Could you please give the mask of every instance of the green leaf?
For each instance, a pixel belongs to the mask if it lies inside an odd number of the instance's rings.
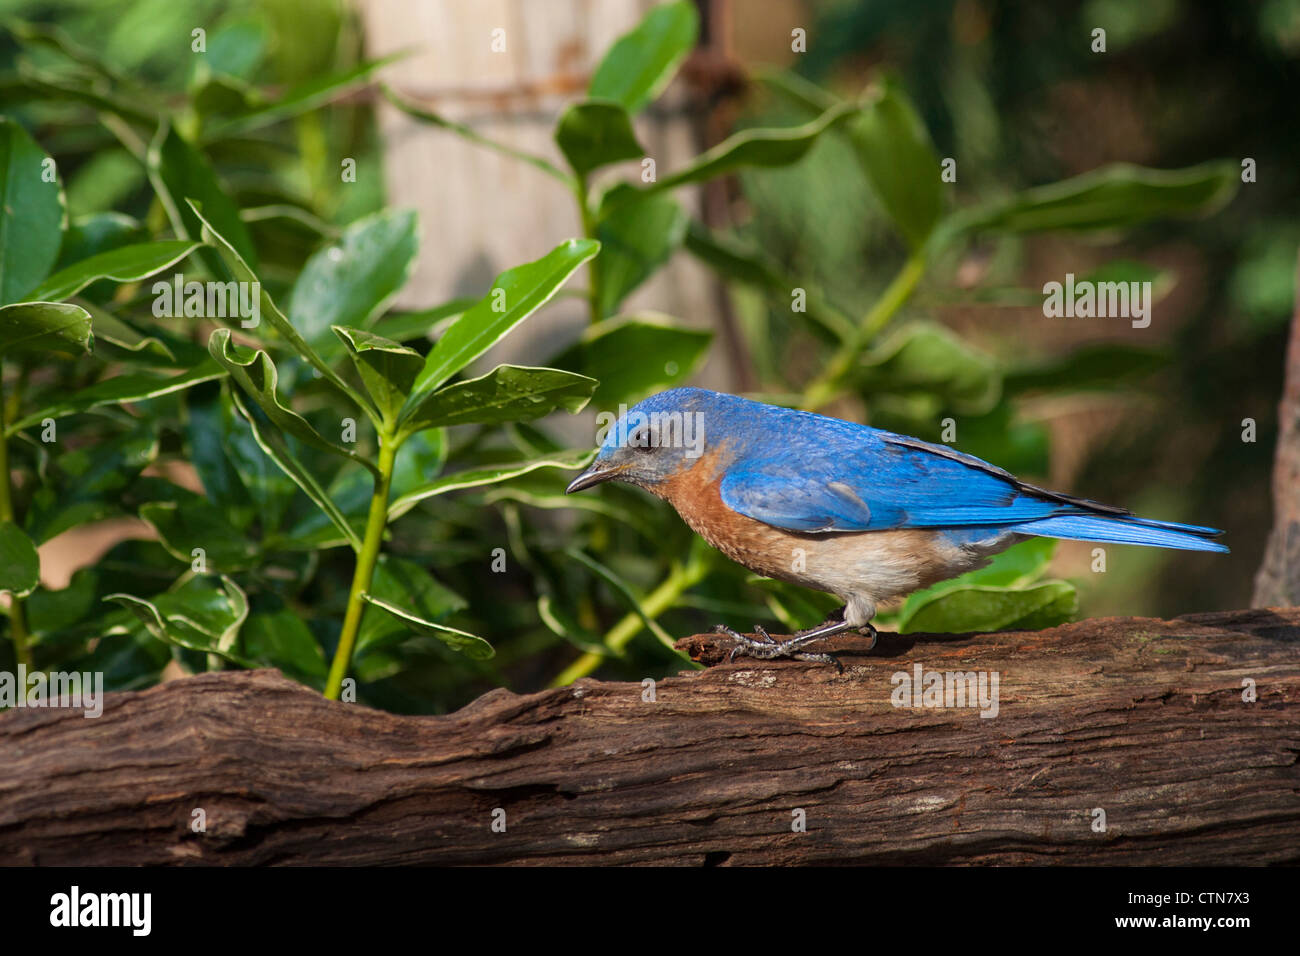
[[[494,656],[495,652],[491,645],[482,638],[458,629],[428,621],[401,607],[363,592],[362,597],[369,604],[404,624],[410,630],[435,637],[451,648],[458,651],[475,660],[485,660]]]
[[[378,414],[374,407],[336,373],[307,342],[278,308],[264,287],[261,291],[261,313],[290,345],[318,371],[372,417],[377,418]],[[216,247],[222,259],[238,281],[260,284],[258,277],[236,250],[221,234],[215,230],[199,208],[189,202],[188,207],[202,225],[202,234],[203,241]]]
[[[315,478],[290,451],[281,435],[272,435],[262,427],[237,393],[232,393],[232,399],[240,413],[251,426],[254,437],[258,444],[286,474],[297,484],[331,521],[355,551],[360,551],[362,546],[361,537],[348,521],[345,515]]]
[[[1049,230],[1094,230],[1123,229],[1158,218],[1204,216],[1222,207],[1235,195],[1239,182],[1239,168],[1230,162],[1213,162],[1178,170],[1156,170],[1128,164],[1115,164],[1063,181],[1031,189],[1004,200],[954,214],[949,227],[955,232],[981,230],[1027,233]]]
[[[377,467],[365,457],[323,438],[308,421],[281,403],[277,394],[278,371],[267,351],[237,347],[232,343],[230,329],[214,329],[209,340],[209,353],[258,405],[281,431],[315,448],[348,458],[378,475]]]
[[[90,351],[93,343],[91,315],[78,305],[48,302],[25,302],[0,307],[0,356],[23,352],[30,353],[58,352],[76,356]]]
[[[555,141],[578,178],[584,178],[596,169],[615,162],[644,157],[645,152],[637,140],[626,110],[615,102],[587,101],[570,105],[560,117],[555,132]]]
[[[236,645],[240,628],[248,614],[248,601],[242,589],[230,578],[222,575],[220,587],[206,577],[191,577],[175,590],[146,599],[123,593],[107,595],[104,599],[121,605],[132,611],[150,633],[158,639],[190,650],[215,654],[241,666],[255,666],[253,662],[238,652]]]
[[[191,370],[172,376],[161,376],[143,373],[124,374],[104,380],[31,413],[10,424],[5,431],[6,437],[24,428],[43,422],[47,418],[56,419],[106,405],[113,405],[146,400],[192,387],[197,384],[225,377],[226,371],[210,359]]]
[[[792,164],[803,158],[822,134],[858,114],[856,105],[839,104],[808,123],[797,127],[748,129],[736,134],[697,157],[688,165],[651,185],[645,191],[664,190],[687,184],[705,181],[725,175],[745,167],[774,167]]]
[[[889,393],[919,393],[937,397],[948,407],[961,413],[976,414],[988,411],[996,402],[1002,390],[996,362],[989,356],[976,350],[945,327],[927,322],[914,322],[902,328],[864,358],[854,377],[858,390],[867,396]]]
[[[77,525],[126,514],[121,502],[124,492],[139,473],[156,459],[158,450],[156,427],[152,422],[142,421],[132,430],[59,454],[44,480],[35,488],[24,518],[25,529],[32,539],[41,544]]]
[[[459,318],[465,311],[476,303],[477,299],[459,298],[432,308],[409,313],[387,314],[375,322],[370,330],[397,342],[405,342],[417,339],[430,339]]]
[[[599,381],[592,400],[601,409],[615,409],[622,403],[632,403],[655,391],[674,386],[688,377],[706,352],[713,334],[708,330],[683,328],[665,317],[639,316],[631,318],[606,320],[589,327],[579,341],[551,360],[551,364],[576,371]]]
[[[291,610],[283,609],[274,612],[252,613],[241,627],[239,641],[244,656],[257,665],[275,667],[289,676],[320,688],[328,672],[328,666],[320,645],[302,618]]]
[[[31,298],[46,301],[60,301],[70,297],[98,279],[109,279],[116,282],[130,282],[145,278],[180,261],[201,244],[185,240],[166,240],[126,246],[97,254],[61,270],[48,278],[32,291]]]
[[[589,98],[613,100],[620,103],[629,114],[634,114],[659,96],[672,78],[681,62],[695,45],[698,32],[698,14],[691,0],[679,0],[652,8],[637,27],[620,37],[609,49],[593,75],[588,92]]]
[[[252,239],[240,215],[238,207],[221,186],[211,165],[202,153],[183,139],[175,129],[163,124],[149,148],[147,161],[151,180],[178,236],[187,239],[203,238],[203,226],[207,224],[226,241],[242,261],[256,268],[257,260]],[[228,274],[219,256],[205,250],[201,257],[211,272],[220,279]],[[245,277],[236,273],[234,278],[244,281]],[[197,203],[201,213],[192,204]]]
[[[149,502],[140,507],[139,516],[156,530],[165,549],[180,561],[190,565],[196,558],[195,550],[201,550],[206,572],[232,573],[258,567],[261,562],[259,547],[230,522],[224,510],[201,496],[177,488],[177,500]]]
[[[403,428],[407,431],[444,426],[526,421],[533,420],[561,407],[574,414],[586,405],[598,383],[593,378],[556,369],[502,365],[480,377],[450,385],[432,394],[406,418]]]
[[[601,278],[601,316],[613,314],[628,295],[669,259],[674,251],[682,245],[689,219],[677,201],[664,194],[644,194],[627,184],[620,184],[604,195],[595,234],[601,245],[599,263]],[[626,190],[638,198],[621,202],[617,197]]]
[[[856,324],[844,311],[828,301],[815,284],[796,279],[783,273],[769,258],[754,248],[743,246],[732,237],[711,231],[699,223],[691,221],[683,244],[686,250],[723,277],[761,290],[780,302],[784,308],[790,308],[791,289],[804,288],[807,294],[805,314],[824,335],[829,334],[835,341],[850,341],[856,334]]]
[[[310,257],[295,282],[288,304],[289,318],[306,339],[314,343],[334,325],[361,328],[370,324],[384,309],[405,283],[413,266],[418,249],[416,213],[409,210],[385,210],[358,220],[347,227],[338,241],[319,250]]]
[[[309,81],[292,88],[278,99],[220,124],[215,124],[204,133],[207,140],[223,139],[248,132],[314,110],[367,83],[370,75],[382,67],[407,55],[403,50],[382,58],[363,62],[348,70]]]
[[[599,242],[585,239],[571,239],[562,243],[542,258],[507,271],[498,276],[488,294],[460,317],[437,342],[426,358],[425,363],[405,404],[403,417],[411,414],[431,393],[502,338],[518,324],[552,298],[572,273],[599,251]]]
[[[53,162],[22,127],[8,117],[0,116],[0,305],[17,301],[22,298],[46,276],[57,260],[66,216],[62,190],[57,180],[46,181]]]
[[[944,592],[916,608],[907,621],[899,625],[899,633],[956,633],[1013,629],[1036,630],[1059,625],[1072,619],[1078,611],[1077,592],[1073,585],[1064,581],[1050,581],[1023,589],[975,586],[958,588]]]
[[[65,229],[56,269],[61,270],[98,254],[140,243],[147,243],[151,239],[148,230],[132,217],[116,212],[101,212],[75,217]]]
[[[246,532],[255,520],[259,520],[263,539],[281,527],[285,513],[298,489],[258,444],[248,423],[236,409],[230,389],[226,387],[208,395],[201,401],[192,399],[186,403],[188,415],[187,434],[190,460],[198,474],[208,501],[220,509],[236,528]]]
[[[438,622],[468,605],[464,599],[440,583],[423,567],[413,562],[389,555],[381,555],[378,560],[369,591],[370,597],[399,606],[411,607],[416,615],[429,622]],[[387,614],[373,612],[365,614],[360,628],[353,658],[359,660],[373,652],[385,649],[410,637],[412,629],[405,621]]]
[[[899,622],[905,624],[919,608],[945,592],[972,586],[1022,588],[1035,582],[1045,573],[1058,544],[1057,538],[1031,537],[996,555],[987,566],[935,584],[909,596],[899,610]]]
[[[860,162],[882,204],[913,248],[919,248],[929,236],[941,214],[943,197],[939,160],[923,122],[908,98],[894,82],[886,81],[880,96],[864,109],[847,129]]]
[[[567,470],[577,470],[589,464],[595,454],[594,450],[558,452],[522,462],[515,462],[466,470],[442,476],[394,498],[389,508],[389,521],[394,520],[412,509],[420,501],[455,490],[498,483],[543,468],[559,468]]]
[[[6,520],[0,523],[0,592],[8,592],[16,598],[25,598],[38,587],[40,582],[40,566],[39,557],[35,544],[15,523]]]
[[[642,599],[637,597],[629,584],[607,566],[586,554],[580,548],[567,548],[563,552],[572,559],[585,566],[611,586],[633,613],[638,616],[646,627],[665,647],[675,651],[674,640],[655,620],[647,615],[642,608]]]
[[[382,414],[385,421],[394,422],[424,363],[424,357],[417,352],[381,336],[361,329],[333,326],[333,330],[347,350],[369,394]]]

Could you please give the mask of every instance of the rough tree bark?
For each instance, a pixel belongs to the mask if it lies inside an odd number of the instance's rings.
[[[1300,862],[1300,609],[1203,613],[1174,620],[1098,619],[1045,631],[958,636],[884,635],[874,655],[844,641],[844,674],[825,665],[745,660],[659,681],[652,696],[642,684],[583,680],[571,687],[521,696],[498,689],[448,717],[411,718],[327,701],[272,672],[212,674],[110,697],[100,719],[65,710],[14,709],[0,718],[0,861],[43,864],[650,863],[704,864],[883,863],[1255,864]],[[917,664],[934,671],[999,673],[999,713],[984,719],[975,709],[894,707],[892,676]],[[680,642],[699,660],[718,660],[722,649],[711,635]],[[206,833],[191,832],[193,810],[206,814]],[[505,833],[491,830],[496,809],[505,810]],[[792,832],[797,810],[806,815],[806,832]]]
[[[1256,606],[1300,605],[1300,259],[1298,259],[1296,278],[1297,297],[1286,358],[1284,390],[1279,405],[1279,432],[1273,476],[1274,522],[1263,561],[1256,578],[1253,602]]]

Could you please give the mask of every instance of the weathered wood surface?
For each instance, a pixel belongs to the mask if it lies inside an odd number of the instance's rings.
[[[0,717],[0,859],[8,863],[70,864],[627,863],[724,864],[873,863],[1263,864],[1300,862],[1300,609],[1204,613],[1175,620],[1097,619],[1047,631],[965,636],[884,636],[871,657],[844,641],[844,674],[825,665],[744,660],[660,681],[650,703],[641,684],[584,680],[571,687],[521,696],[499,689],[446,717],[410,718],[324,700],[273,672],[223,673],[172,682],[148,691],[110,695],[102,717],[90,720],[73,711],[15,710]],[[999,714],[986,720],[974,710],[894,708],[891,676],[916,664],[940,671],[996,671],[1000,676]],[[703,660],[716,658],[722,646],[709,635],[681,642]],[[189,830],[195,808],[206,812],[207,832]],[[491,832],[495,808],[505,809],[507,832]],[[807,832],[791,832],[794,810],[806,812]],[[1106,811],[1106,831],[1094,831],[1095,808]],[[1257,701],[1242,701],[1246,679],[1255,682]]]

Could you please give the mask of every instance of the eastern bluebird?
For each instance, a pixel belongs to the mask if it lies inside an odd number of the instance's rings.
[[[831,655],[803,652],[808,644],[852,629],[875,636],[871,622],[878,604],[988,564],[992,556],[1032,535],[1226,553],[1228,548],[1209,539],[1221,533],[1217,529],[1141,518],[1126,510],[1036,487],[985,461],[944,446],[842,420],[766,404],[698,388],[677,388],[649,397],[624,414],[608,432],[592,465],[568,485],[569,494],[612,478],[634,484],[669,502],[689,526],[715,548],[758,574],[835,594],[846,606],[824,624],[777,643],[759,626],[756,640],[719,625],[737,643],[731,652],[767,659],[783,656],[837,663]]]

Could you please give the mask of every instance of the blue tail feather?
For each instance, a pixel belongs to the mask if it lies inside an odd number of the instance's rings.
[[[1216,529],[1199,526],[1134,518],[1071,515],[1052,517],[1026,522],[1013,526],[1012,530],[1027,534],[1077,540],[1130,544],[1178,549],[1228,553],[1229,549],[1224,545],[1208,538],[1221,533]]]

